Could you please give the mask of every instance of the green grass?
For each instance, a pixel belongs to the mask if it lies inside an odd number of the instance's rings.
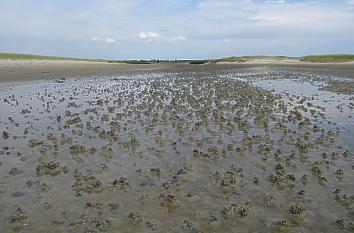
[[[29,54],[25,54],[9,53],[1,53],[0,51],[0,59],[5,60],[5,59],[8,60],[55,60],[74,61],[85,61],[102,62],[106,62],[108,61],[104,59],[100,59],[80,58],[63,57],[57,56],[46,56]]]
[[[47,56],[28,54],[24,54],[10,53],[0,52],[0,60],[45,60],[66,61],[80,61],[99,62],[116,63],[137,64],[151,64],[151,62],[144,60],[117,60],[101,59],[81,58],[62,57],[60,56]]]
[[[332,63],[345,62],[349,62],[354,61],[354,55],[352,54],[328,54],[326,55],[315,55],[305,56],[300,59],[302,61],[312,62],[325,63]]]

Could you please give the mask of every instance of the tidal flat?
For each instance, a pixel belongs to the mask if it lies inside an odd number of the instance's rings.
[[[272,67],[253,67],[240,69],[198,70],[150,70],[104,75],[94,75],[77,78],[65,78],[0,84],[0,232],[86,232],[150,232],[185,233],[271,232],[354,232],[354,119],[354,96],[351,77],[339,75]]]

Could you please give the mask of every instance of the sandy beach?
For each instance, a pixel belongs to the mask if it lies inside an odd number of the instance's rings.
[[[152,64],[123,64],[99,62],[65,61],[33,60],[0,60],[0,82],[15,82],[36,80],[55,79],[101,75],[112,75],[124,72],[149,71],[167,70],[178,71],[204,71],[238,69],[269,66],[272,67],[278,67],[295,71],[297,70],[307,72],[307,71],[337,75],[342,75],[350,77],[354,77],[354,63],[313,63],[290,60],[278,61],[280,60],[256,60],[243,63],[230,62],[226,62],[215,64],[195,65],[191,65],[183,63],[175,64],[168,63]]]
[[[97,75],[106,75],[118,72],[140,70],[162,69],[162,66],[156,65],[148,65],[120,64],[116,64],[93,62],[69,61],[40,61],[22,60],[16,61],[2,60],[0,63],[0,82],[13,82],[37,80],[50,79],[56,79],[73,77]]]

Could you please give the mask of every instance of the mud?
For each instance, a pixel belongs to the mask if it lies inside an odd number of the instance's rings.
[[[337,94],[320,88],[345,77],[290,71],[263,67],[237,71],[231,69],[212,71],[145,71],[107,76],[93,76],[82,78],[20,83],[2,83],[0,87],[1,134],[0,141],[0,210],[1,232],[214,232],[353,232],[354,188],[352,133],[353,98],[350,93]]]

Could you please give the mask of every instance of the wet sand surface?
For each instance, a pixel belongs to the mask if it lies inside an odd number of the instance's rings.
[[[129,69],[93,71],[86,67],[78,73],[57,73],[53,71],[41,80],[32,75],[28,82],[1,82],[0,87],[0,222],[0,232],[198,232],[354,232],[354,147],[352,141],[354,137],[354,95],[342,82],[352,82],[353,71],[346,66],[333,68],[323,67],[228,65],[191,66],[190,65],[138,65],[142,70]]]
[[[78,77],[97,75],[113,75],[117,73],[155,70],[156,71],[163,70],[179,72],[180,71],[213,71],[229,69],[246,69],[254,67],[276,67],[286,69],[290,71],[316,72],[325,75],[336,75],[354,77],[354,64],[350,63],[328,64],[299,62],[297,63],[257,63],[231,63],[198,65],[162,63],[158,64],[121,64],[105,63],[91,62],[69,61],[52,61],[20,60],[16,61],[6,60],[0,60],[0,82],[16,82],[38,80],[56,79]]]

